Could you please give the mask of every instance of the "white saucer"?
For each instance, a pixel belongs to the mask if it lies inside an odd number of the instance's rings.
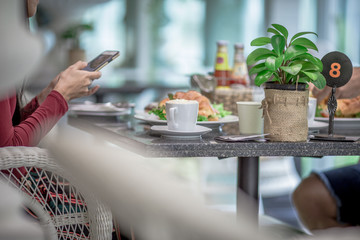
[[[322,129],[328,127],[328,123],[326,122],[314,121],[310,124],[309,122],[308,127],[311,131],[312,130]]]
[[[151,127],[152,132],[153,131],[159,133],[164,137],[168,138],[181,139],[189,139],[200,138],[201,136],[202,135],[211,131],[213,130],[211,129],[203,126],[197,125],[193,131],[179,131],[169,130],[167,125],[155,125]]]

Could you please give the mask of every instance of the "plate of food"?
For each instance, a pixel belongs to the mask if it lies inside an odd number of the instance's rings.
[[[151,125],[166,125],[166,115],[165,106],[166,102],[172,99],[178,99],[195,100],[199,102],[199,111],[197,124],[203,126],[211,128],[217,128],[225,124],[238,122],[238,116],[232,115],[230,111],[225,111],[223,104],[216,104],[210,103],[210,100],[199,92],[191,90],[187,92],[177,92],[174,94],[169,94],[169,97],[164,99],[157,104],[152,103],[151,108],[143,111],[137,112],[134,117],[136,119],[144,121]]]
[[[334,127],[341,129],[360,129],[360,96],[350,99],[337,99],[337,107],[334,118]],[[327,99],[325,99],[318,104],[316,114],[315,120],[323,122],[329,122],[329,115],[327,107]]]
[[[129,113],[129,108],[126,108],[118,107],[111,103],[110,102],[106,103],[95,103],[87,101],[83,102],[85,103],[74,103],[69,105],[69,113],[73,115],[77,115],[98,116],[115,116],[124,115]]]

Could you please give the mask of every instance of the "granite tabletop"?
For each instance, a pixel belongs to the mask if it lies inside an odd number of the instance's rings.
[[[68,116],[68,124],[86,131],[94,133],[101,133],[108,141],[131,150],[141,155],[148,157],[217,157],[221,158],[232,157],[249,157],[272,156],[282,156],[313,157],[349,155],[360,155],[360,141],[354,142],[341,142],[310,140],[306,142],[239,142],[225,142],[215,140],[215,137],[228,134],[220,128],[216,128],[196,139],[168,139],[151,130],[148,124],[132,118],[125,121],[114,118],[105,118]],[[360,136],[358,129],[353,136]]]

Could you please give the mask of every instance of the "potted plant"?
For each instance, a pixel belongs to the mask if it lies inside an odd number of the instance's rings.
[[[310,40],[302,35],[312,34],[318,36],[313,32],[300,32],[296,34],[289,40],[288,31],[284,26],[277,24],[273,24],[266,31],[274,35],[270,37],[261,37],[254,39],[250,45],[259,47],[249,54],[247,60],[247,65],[254,65],[249,72],[250,75],[256,74],[255,81],[255,85],[260,86],[265,84],[265,97],[262,103],[264,122],[264,133],[269,133],[269,137],[271,141],[288,141],[295,142],[307,140],[308,130],[307,115],[309,91],[308,90],[308,83],[314,84],[317,88],[321,89],[325,87],[326,81],[322,73],[323,65],[321,61],[310,53],[309,49],[318,51],[317,46]],[[271,49],[260,46],[270,45]]]
[[[93,24],[89,23],[80,23],[78,24],[72,25],[70,26],[62,33],[61,38],[70,41],[71,46],[68,53],[68,64],[70,65],[74,63],[79,60],[81,60],[85,61],[86,57],[85,50],[81,48],[80,43],[80,35],[85,31],[91,31],[95,28],[93,28]]]

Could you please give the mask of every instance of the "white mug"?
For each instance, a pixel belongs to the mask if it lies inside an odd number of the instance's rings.
[[[192,131],[195,129],[197,120],[199,105],[197,101],[194,100],[176,99],[174,100],[170,100],[166,102],[166,111],[167,125],[169,130],[176,131]]]
[[[258,134],[262,134],[263,132],[263,122],[261,104],[260,102],[244,101],[239,101],[241,102],[236,102],[237,106],[239,121],[239,133],[245,135]]]
[[[317,103],[317,99],[312,97],[309,97],[308,108],[308,113],[307,117],[308,121],[308,125],[314,124],[313,123],[315,118]]]

